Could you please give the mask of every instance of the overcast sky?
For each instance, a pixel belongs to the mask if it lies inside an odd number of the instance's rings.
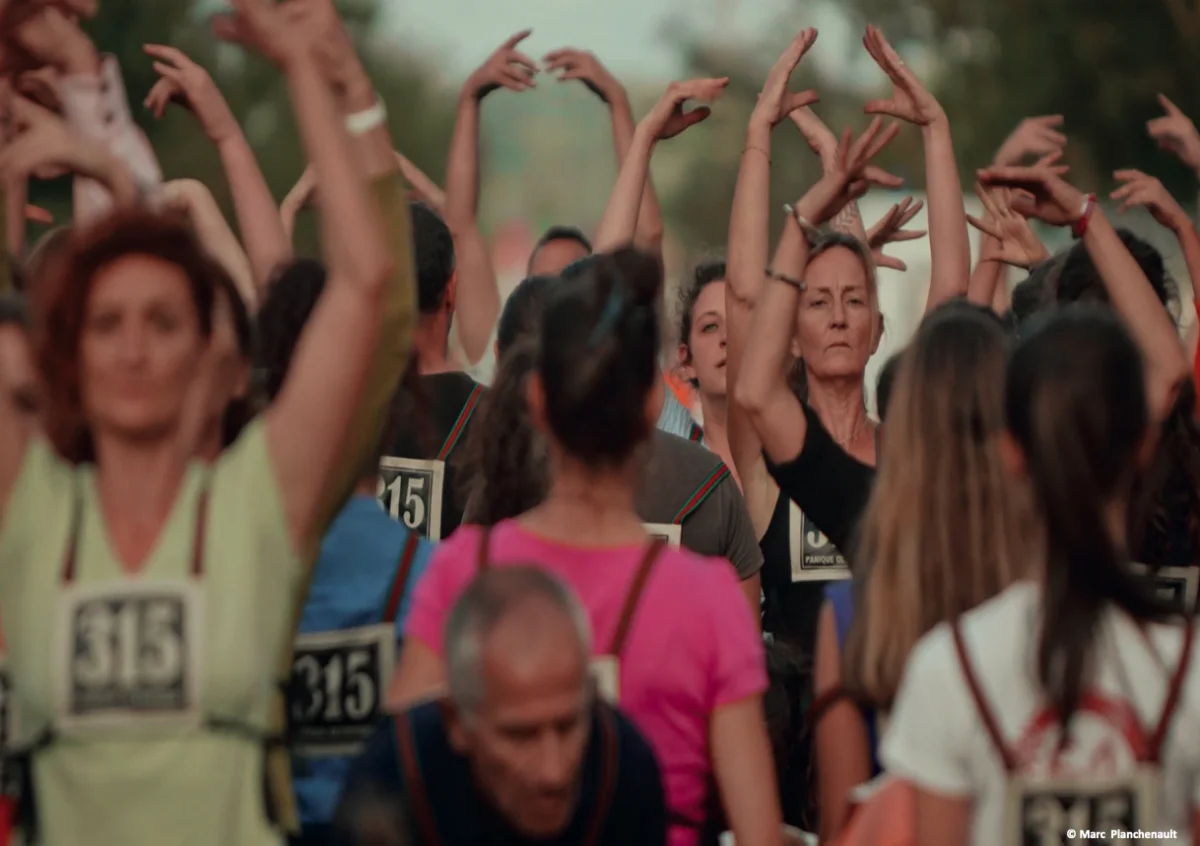
[[[525,43],[526,52],[537,58],[556,47],[571,46],[594,51],[617,75],[674,78],[681,72],[679,52],[663,34],[668,26],[681,20],[689,30],[704,33],[718,32],[735,43],[781,42],[781,30],[791,21],[796,29],[814,24],[829,36],[825,43],[832,47],[847,30],[842,17],[822,0],[385,0],[385,22],[402,43],[432,48],[449,63],[444,72],[453,77],[467,73],[510,34],[529,26],[535,31]],[[841,50],[822,52],[818,43],[815,58],[827,72],[838,73],[846,64]]]

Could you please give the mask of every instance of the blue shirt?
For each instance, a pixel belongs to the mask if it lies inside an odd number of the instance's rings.
[[[421,538],[416,544],[404,586],[397,585],[401,559],[409,539],[409,530],[386,514],[373,496],[357,495],[350,499],[323,539],[312,583],[300,620],[298,643],[306,643],[304,635],[324,635],[362,627],[390,624],[398,646],[415,585],[429,563],[435,545]],[[293,692],[289,698],[294,729],[314,726],[304,715],[320,718],[324,732],[344,742],[329,747],[340,754],[312,754],[304,733],[297,735],[293,756],[293,777],[301,823],[306,827],[329,823],[345,776],[353,759],[383,713],[382,706],[395,655],[381,654],[379,661],[367,660],[380,651],[377,644],[358,648],[318,646],[297,650],[293,666]]]

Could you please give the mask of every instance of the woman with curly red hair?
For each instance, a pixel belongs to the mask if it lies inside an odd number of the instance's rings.
[[[340,503],[332,494],[345,467],[359,464],[349,454],[377,433],[388,398],[367,390],[381,373],[403,373],[411,342],[415,304],[403,182],[390,173],[367,189],[307,29],[264,0],[234,0],[237,35],[284,70],[304,145],[319,182],[328,284],[298,347],[291,372],[276,401],[212,465],[196,460],[198,420],[213,398],[201,388],[209,372],[219,274],[185,225],[133,210],[76,233],[41,293],[36,347],[45,383],[47,436],[23,433],[8,406],[0,403],[0,604],[30,778],[25,794],[36,812],[22,822],[27,838],[50,844],[99,843],[268,844],[280,842],[262,802],[265,744],[274,695],[273,674],[287,648],[296,598],[307,578],[303,561]],[[0,169],[18,159],[19,138],[0,154]],[[389,254],[385,224],[401,252]]]

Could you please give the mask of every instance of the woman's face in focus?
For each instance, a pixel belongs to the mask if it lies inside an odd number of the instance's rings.
[[[17,323],[0,324],[0,389],[3,393],[3,401],[8,402],[20,423],[37,426],[39,404],[38,380],[27,333],[24,327]]]
[[[875,350],[880,338],[881,316],[871,295],[867,270],[858,256],[848,248],[834,247],[823,252],[810,262],[805,273],[806,291],[802,294],[797,316],[796,354],[803,359],[809,375],[818,378],[862,378],[868,360]]]
[[[180,267],[157,257],[137,254],[123,256],[100,269],[93,279],[85,311],[79,349],[81,402],[88,425],[97,433],[109,432],[123,438],[154,439],[171,435],[181,425],[187,395],[197,377],[208,342],[201,331],[187,276]]]
[[[693,305],[689,332],[686,345],[680,345],[679,352],[682,376],[687,379],[697,381],[700,394],[711,397],[725,397],[727,393],[726,362],[727,348],[725,297],[726,283],[722,279],[707,284],[702,288]]]

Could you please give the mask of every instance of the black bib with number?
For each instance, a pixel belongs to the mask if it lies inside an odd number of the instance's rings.
[[[1056,846],[1072,841],[1068,832],[1098,831],[1103,833],[1154,830],[1157,826],[1155,800],[1157,791],[1156,773],[1144,769],[1126,778],[1101,779],[1089,781],[1021,778],[1010,778],[1007,790],[1007,819],[1005,843],[1014,846]]]
[[[382,704],[394,659],[395,628],[391,625],[383,624],[338,632],[302,635],[297,638],[293,662],[291,694],[289,703],[293,746],[308,756],[339,756],[357,753],[382,717]]]
[[[381,623],[341,630],[300,634],[295,642],[288,700],[291,745],[298,753],[310,757],[347,756],[357,754],[383,716],[383,701],[395,662],[396,623],[421,537],[411,529],[400,554],[399,562],[382,605]]]
[[[441,540],[443,491],[445,483],[445,461],[385,457],[380,461],[377,495],[386,512],[394,519],[403,523],[409,530],[418,532],[431,540]]]
[[[794,503],[789,503],[789,532],[791,539],[792,582],[820,580],[836,580],[850,578],[849,564],[839,550]]]

